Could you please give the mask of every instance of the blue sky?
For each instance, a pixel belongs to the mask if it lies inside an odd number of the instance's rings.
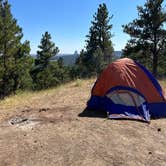
[[[113,14],[114,16],[111,22],[113,25],[112,33],[115,35],[112,39],[114,46],[114,50],[119,50],[123,49],[129,37],[123,33],[122,26],[124,24],[126,24],[132,20],[137,17],[136,5],[143,5],[145,2],[145,0],[9,0],[9,2],[12,6],[12,12],[14,16],[18,21],[18,23],[23,29],[24,36],[23,40],[29,40],[31,44],[31,53],[36,53],[39,44],[43,33],[47,31],[52,34],[52,39],[59,48],[61,53],[72,53],[76,50],[80,51],[85,45],[85,37],[88,33],[94,13],[96,12],[99,4],[102,3],[106,3],[109,11],[110,15]]]

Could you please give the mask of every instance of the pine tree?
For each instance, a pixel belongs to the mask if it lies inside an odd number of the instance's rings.
[[[56,71],[57,75],[56,73],[57,77],[61,83],[68,82],[66,81],[70,80],[69,75],[69,68],[68,67],[64,65],[64,61],[62,57],[61,57],[57,60],[58,70]]]
[[[110,63],[111,59],[112,51],[113,53],[113,48],[111,39],[112,35],[110,31],[112,28],[112,24],[109,24],[109,23],[113,16],[109,17],[109,13],[107,8],[106,5],[107,4],[102,3],[104,4],[100,4],[98,10],[97,15],[96,13],[94,24],[96,25],[96,29],[98,33],[98,41],[99,47],[102,51],[104,55],[104,61],[107,61],[105,62]]]
[[[42,35],[42,37],[41,42],[39,46],[37,47],[41,50],[37,51],[37,58],[35,63],[37,64],[35,65],[41,65],[41,67],[45,68],[49,63],[50,62],[50,58],[56,55],[59,51],[58,47],[55,46],[55,42],[54,44],[51,40],[51,34],[50,34],[47,32],[46,31],[44,35]]]
[[[106,5],[107,4],[102,3],[104,4],[100,4],[98,9],[94,16],[93,15],[94,19],[92,22],[92,26],[91,26],[89,31],[89,35],[87,35],[87,41],[86,39],[87,45],[86,47],[87,51],[96,51],[97,48],[101,48],[103,53],[106,53],[107,51],[111,54],[113,50],[111,39],[112,35],[110,31],[111,31],[112,27],[112,24],[110,24],[110,20],[111,20],[113,16],[109,17],[109,13],[107,8]],[[105,55],[106,57],[106,54]]]
[[[110,24],[110,20],[111,20],[113,16],[109,17],[109,13],[105,3],[101,4],[100,4],[98,9],[94,16],[93,15],[94,19],[92,22],[92,26],[91,26],[89,31],[89,35],[87,35],[85,57],[84,55],[83,63],[87,68],[88,72],[97,72],[100,70],[96,70],[96,65],[100,63],[103,64],[105,63],[105,65],[109,64],[111,61],[112,54],[113,50],[112,41],[111,42],[112,33],[111,35],[112,24]],[[97,55],[103,56],[103,58],[98,58],[101,60],[99,62],[95,61],[97,60],[95,56],[96,55],[96,51],[101,53]],[[98,66],[102,66],[104,65],[100,65]]]
[[[91,73],[87,70],[90,69],[91,66],[87,67],[87,62],[91,61],[87,58],[89,57],[91,57],[86,54],[85,50],[82,49],[80,52],[79,56],[77,58],[74,66],[72,67],[71,72],[71,77],[74,78],[88,77],[89,75],[87,74]],[[90,72],[92,70],[91,68]]]
[[[55,78],[53,78],[54,76],[54,72],[56,69],[54,68],[57,68],[57,64],[52,65],[54,64],[50,62],[50,59],[58,53],[59,51],[58,47],[56,47],[54,42],[51,41],[51,35],[47,32],[46,31],[44,35],[43,35],[39,46],[38,46],[40,50],[37,51],[37,57],[35,61],[35,64],[32,70],[31,69],[31,73],[33,80],[33,81],[35,85],[35,89],[40,89],[47,88],[51,86],[56,85],[52,83]],[[56,81],[54,82],[55,83]]]
[[[128,42],[123,53],[128,54],[129,58],[134,52],[136,60],[137,59],[143,61],[146,66],[152,66],[152,71],[155,76],[157,76],[158,72],[158,68],[161,55],[165,51],[166,35],[166,31],[164,28],[164,24],[166,21],[166,13],[163,8],[162,4],[164,0],[147,0],[144,6],[139,6],[137,7],[138,13],[138,18],[134,20],[128,24],[123,26],[125,32],[131,36],[131,38]]]
[[[14,56],[14,67],[12,71],[12,77],[14,81],[13,88],[14,93],[16,90],[20,88],[21,89],[31,89],[32,87],[32,79],[30,75],[30,71],[32,67],[33,62],[33,58],[30,55],[30,43],[29,41],[25,41],[22,45],[21,43],[20,46],[17,52]]]
[[[0,78],[0,94],[1,98],[3,98],[11,93],[16,91],[19,86],[20,73],[18,72],[23,68],[22,64],[26,63],[26,57],[24,60],[20,61],[20,56],[22,56],[21,54],[24,54],[24,51],[20,52],[20,51],[24,46],[25,45],[21,43],[21,40],[23,36],[22,30],[17,24],[17,20],[13,18],[10,7],[10,5],[7,0],[0,0],[0,73],[1,71]],[[29,55],[29,50],[25,52]],[[18,56],[19,53],[20,55]],[[19,65],[18,63],[19,60]]]

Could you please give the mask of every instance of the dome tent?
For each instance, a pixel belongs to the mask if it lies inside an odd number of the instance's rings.
[[[124,118],[131,119],[135,119],[149,122],[151,117],[155,118],[159,118],[166,117],[166,99],[164,95],[164,91],[160,85],[150,72],[144,67],[140,64],[130,59],[126,58],[122,58],[112,63],[104,70],[95,83],[92,89],[91,93],[91,97],[87,104],[87,109],[99,110],[106,111],[110,118],[120,119]]]

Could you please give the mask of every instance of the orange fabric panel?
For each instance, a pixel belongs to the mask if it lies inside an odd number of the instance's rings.
[[[98,79],[96,84],[93,89],[92,94],[93,95],[100,96],[104,96],[107,91],[113,87],[118,86],[125,86],[137,89],[137,90],[143,94],[150,103],[153,102],[163,102],[163,100],[156,89],[151,81],[141,68],[132,60],[127,58],[123,58],[114,62],[111,64],[106,68]]]

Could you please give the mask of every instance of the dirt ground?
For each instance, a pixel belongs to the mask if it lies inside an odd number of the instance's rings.
[[[149,166],[166,166],[166,119],[154,120],[149,124],[136,121],[120,120],[110,120],[106,118],[96,117],[79,117],[78,114],[84,110],[87,101],[90,95],[90,90],[93,84],[94,80],[83,81],[70,83],[53,91],[45,92],[22,98],[19,102],[10,105],[2,103],[0,105],[0,166],[84,166],[118,166],[123,165],[140,166],[144,165]],[[23,103],[22,100],[28,100]]]

